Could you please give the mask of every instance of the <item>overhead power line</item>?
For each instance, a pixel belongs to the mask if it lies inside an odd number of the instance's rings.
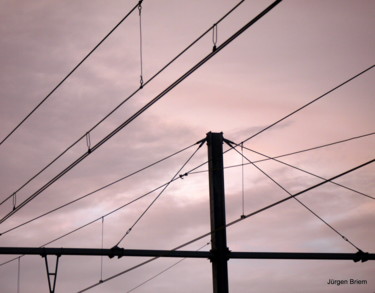
[[[342,140],[322,145],[313,147],[306,149],[301,150],[292,152],[285,154],[275,156],[269,159],[261,159],[252,162],[255,163],[271,160],[270,159],[275,159],[293,155],[311,151],[326,147],[331,146],[349,141],[365,137],[370,136],[375,134],[375,132],[371,132],[373,133],[370,133]],[[191,173],[192,174],[204,173],[208,172],[208,170],[196,171],[194,171],[207,164],[207,160],[206,162],[201,164],[194,169]],[[241,164],[236,164],[238,165],[233,165],[224,167],[224,169],[240,167],[243,165]],[[244,163],[244,165],[247,165],[251,163],[249,163]],[[227,152],[232,149],[228,149],[230,150],[224,151]],[[242,144],[240,144],[235,145],[238,146]]]
[[[279,160],[276,158],[275,157],[273,158],[264,154],[249,148],[244,147],[245,149],[257,154],[258,154],[267,158],[267,160],[274,160],[274,161],[287,166],[305,173],[320,179],[325,180],[327,179],[313,173],[287,163]],[[335,185],[351,191],[369,198],[374,199],[375,199],[375,198],[371,196],[353,189],[338,183],[331,181],[330,183],[334,184]],[[251,164],[252,164],[263,161],[264,160],[257,160],[259,161],[255,161],[248,163]]]
[[[239,144],[244,143],[255,137],[279,123],[285,120],[303,109],[316,102],[331,93],[340,88],[346,84],[359,77],[365,73],[371,70],[375,65],[371,65],[371,66],[367,68],[359,73],[343,82],[325,93],[299,108],[287,115],[273,123],[254,134],[246,139]]]
[[[135,226],[148,211],[151,207],[160,197],[169,186],[171,182],[173,182],[179,175],[183,169],[190,161],[195,155],[202,146],[205,141],[206,140],[203,140],[195,151],[175,174],[172,178],[163,188],[159,193],[148,206],[141,214],[132,225],[121,238],[117,243],[115,246],[118,246],[127,235],[132,231]]]
[[[163,274],[170,270],[174,267],[176,266],[186,259],[187,258],[182,258],[182,259],[169,266],[158,273],[149,278],[136,286],[125,292],[128,293],[132,292],[144,285],[158,277]],[[210,244],[212,242],[207,242],[206,244],[202,246],[198,249],[195,251],[199,251]]]
[[[47,169],[65,154],[75,146],[83,139],[87,139],[87,135],[89,134],[101,124],[133,97],[143,88],[147,85],[178,59],[212,30],[213,26],[212,26],[203,33],[189,45],[164,66],[150,78],[145,82],[136,90],[126,98],[106,115],[92,127],[87,131],[80,137],[49,163],[27,181],[10,195],[3,200],[0,204],[1,205],[13,197],[14,194],[16,194]],[[215,25],[220,23],[227,17],[245,1],[242,0],[217,21]],[[91,145],[89,150],[91,153]]]
[[[189,173],[187,172],[178,177],[159,186],[141,195],[109,212],[82,225],[53,239],[42,245],[39,247],[44,247],[64,238],[93,224],[111,215],[132,204],[142,199],[156,191],[163,188],[171,183],[183,178],[183,177],[188,175]],[[0,263],[0,267],[11,262],[17,259],[17,258],[4,262]],[[15,227],[13,228],[8,230],[2,233],[2,235],[11,231],[20,227]],[[23,226],[22,224],[19,226]]]
[[[52,179],[17,206],[14,206],[13,210],[6,215],[0,220],[0,224],[19,211],[23,207],[59,179],[67,173],[82,161],[91,153],[95,151],[120,131],[153,105],[188,77],[229,44],[270,11],[283,0],[278,0],[274,2],[263,11],[236,32],[213,51],[205,57],[174,82],[158,95],[155,97],[129,118],[120,125],[91,148],[90,152],[87,152],[77,159]]]
[[[374,159],[353,168],[330,178],[292,195],[260,209],[254,212],[244,215],[237,219],[227,224],[220,229],[224,229],[247,219],[266,210],[271,208],[300,195],[316,188],[336,179],[352,172],[370,164],[374,162]],[[78,291],[79,293],[87,291],[109,281],[127,273],[137,268],[138,268],[158,259],[158,257],[154,257],[118,273],[109,277],[82,290]],[[204,234],[193,239],[171,250],[172,251],[178,250],[204,238],[211,235],[212,233],[217,231],[212,231]]]
[[[30,113],[26,115],[26,117],[22,119],[12,131],[7,135],[3,139],[0,143],[0,146],[26,121],[50,96],[77,70],[89,57],[114,31],[123,23],[125,19],[133,13],[137,8],[139,4],[137,4],[122,18],[98,44],[72,69],[47,95],[47,96],[40,101],[38,105],[34,107]],[[138,1],[142,3],[143,0]]]
[[[300,200],[292,195],[289,191],[273,178],[262,169],[251,161],[233,146],[230,146],[234,148],[234,150],[244,158],[263,174],[273,182],[284,191],[291,196],[301,205],[305,208],[317,218],[332,230],[351,245],[358,250],[360,250],[355,244],[346,237],[343,235],[336,229],[326,221],[309,207]]]
[[[52,213],[70,205],[90,196],[96,193],[114,185],[139,173],[164,161],[185,151],[195,145],[199,143],[200,142],[198,142],[182,149],[153,163],[146,166],[138,170],[109,183],[99,188],[71,201],[57,207],[40,215],[11,228],[1,233],[0,232],[0,236],[1,236],[19,228],[28,224],[34,221],[42,218]]]
[[[153,163],[132,173],[122,177],[103,186],[80,197],[64,204],[49,211],[22,223],[1,233],[0,232],[0,236],[10,232],[41,218],[61,209],[79,201],[83,199],[107,188],[128,178],[153,166],[186,150],[196,144],[194,144],[175,153]],[[289,156],[322,148],[330,146],[373,135],[375,134],[375,133],[370,133],[362,135],[318,146],[285,154],[272,157],[259,153],[259,154],[268,158],[254,161],[252,163],[257,163],[284,157]],[[342,187],[351,191],[373,199],[375,198],[366,194],[353,189],[338,183],[332,182],[334,184]],[[206,162],[199,165],[186,173],[189,174],[196,174],[209,172],[207,170],[199,171],[194,171],[208,163]],[[279,162],[287,165],[293,168],[296,168],[311,175],[319,177],[321,179],[325,180],[325,178],[319,176],[306,171],[281,161],[277,160]],[[225,167],[225,169],[228,168],[242,167],[242,163],[241,165],[234,165]],[[258,153],[251,149],[244,147],[244,149]],[[243,163],[246,165],[251,163]]]
[[[52,240],[40,246],[43,247],[63,238],[76,232],[98,221],[104,217],[106,217],[120,210],[133,203],[158,190],[162,188],[171,183],[170,181],[146,193],[123,205],[87,223]],[[272,157],[268,157],[266,155],[259,153],[259,154],[267,157],[267,158],[253,161],[253,163],[263,162],[269,160],[283,157],[310,151],[350,141],[357,139],[363,138],[369,136],[374,135],[375,133],[370,133],[358,136],[357,136],[326,144],[310,148]],[[23,226],[46,215],[51,213],[68,205],[76,201],[71,201],[73,202],[68,203],[28,221],[21,224],[1,233],[0,235],[3,235]],[[202,171],[194,171],[208,163],[206,162],[201,164],[182,175],[183,176],[205,172],[208,170]],[[132,175],[132,174],[126,176],[104,186],[92,192],[87,194],[86,196],[110,186]],[[18,259],[16,258],[0,264],[0,266],[4,265]],[[344,186],[340,185],[341,186],[355,192],[362,194],[362,193]],[[180,151],[175,153],[176,154],[185,150],[196,144],[194,144]],[[225,167],[227,168],[239,167],[242,165],[236,165],[234,166]],[[150,165],[138,171],[141,171],[148,167],[152,165]],[[329,181],[337,185],[337,183]],[[370,197],[364,193],[363,195]],[[180,178],[176,178],[174,181]]]

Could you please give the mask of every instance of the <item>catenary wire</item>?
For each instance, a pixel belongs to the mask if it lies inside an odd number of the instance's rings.
[[[206,56],[179,78],[158,95],[155,97],[129,118],[92,147],[91,152],[87,152],[77,159],[62,171],[43,186],[26,199],[0,220],[0,224],[17,212],[24,206],[36,197],[51,185],[62,177],[82,161],[91,153],[102,146],[105,143],[149,108],[163,97],[188,77],[233,41],[265,15],[281,2],[283,0],[277,0],[270,5],[264,10],[238,30],[213,51]]]
[[[274,161],[282,164],[300,171],[320,179],[325,180],[327,179],[313,173],[300,168],[295,166],[279,160],[275,158],[270,157],[264,154],[249,148],[244,147],[246,148],[245,149],[265,157],[269,160],[274,160]],[[371,196],[353,189],[338,183],[331,181],[332,184],[336,185],[356,193],[375,200],[375,198]],[[253,164],[260,161],[253,161],[253,162],[249,164]]]
[[[124,239],[133,229],[153,205],[160,197],[169,186],[179,175],[183,169],[191,160],[196,154],[202,146],[205,141],[204,139],[193,153],[187,160],[179,169],[172,178],[162,189],[159,193],[152,201],[131,226],[121,238],[117,243],[115,246],[118,246]]]
[[[371,66],[343,82],[320,96],[316,98],[299,108],[295,110],[289,114],[280,119],[266,127],[254,134],[249,137],[240,143],[244,143],[255,137],[274,126],[279,123],[290,117],[303,109],[314,103],[343,86],[348,83],[359,77],[365,73],[371,70],[375,65],[371,65]]]
[[[140,169],[121,178],[111,182],[78,198],[60,206],[36,217],[20,224],[1,233],[0,232],[0,236],[10,232],[28,224],[74,203],[105,189],[130,177],[155,165],[180,153],[186,150],[199,143],[200,141],[182,149],[145,167]],[[362,138],[370,136],[375,134],[375,132],[365,134],[341,140],[318,146],[313,147],[306,149],[293,152],[273,157],[269,157],[266,155],[245,147],[243,148],[250,151],[255,152],[267,158],[254,161],[252,163],[258,163],[276,159],[284,157],[311,151],[327,147]],[[364,193],[335,182],[330,182],[351,191],[367,197],[373,199],[374,197]],[[194,171],[207,164],[206,162],[201,164],[187,172],[186,175],[188,174],[195,175],[193,174],[207,173],[207,170],[199,171]],[[301,171],[324,180],[324,178],[278,160],[278,162],[284,164]],[[235,165],[224,167],[224,169],[230,168],[234,168],[242,166],[242,165]]]
[[[100,217],[81,226],[76,229],[65,234],[59,237],[54,239],[47,243],[41,246],[42,247],[50,244],[65,237],[86,227],[96,222],[102,218],[110,215],[131,204],[156,191],[157,190],[162,188],[169,183],[166,183],[162,185],[125,204]],[[362,135],[330,143],[323,145],[310,148],[282,155],[277,156],[269,159],[263,159],[252,162],[255,163],[266,161],[272,159],[288,156],[318,149],[319,148],[330,146],[349,141],[361,138],[375,134],[375,133],[371,133]],[[186,176],[189,174],[195,174],[203,172],[208,172],[206,171],[194,171],[208,163],[206,162],[201,164],[182,175]],[[17,259],[17,258],[8,261],[0,264],[0,266],[4,265]],[[334,179],[324,180],[328,182]],[[11,231],[6,231],[1,234],[4,234]],[[350,189],[351,191],[358,192],[358,191]],[[237,167],[242,165],[236,166],[229,166],[232,167]],[[363,194],[367,196],[369,195]],[[177,180],[178,178],[174,179]]]
[[[125,19],[133,13],[137,8],[139,4],[137,4],[118,22],[102,40],[83,58],[65,77],[49,92],[45,98],[44,97],[40,103],[35,107],[33,109],[22,121],[7,135],[5,137],[0,143],[0,146],[26,121],[51,95],[77,70],[89,57],[119,26],[123,23]],[[142,3],[143,0],[138,1]]]
[[[293,198],[311,213],[337,234],[344,240],[346,241],[358,250],[360,250],[355,244],[346,237],[343,235],[336,229],[310,208],[300,200],[298,198],[294,197]],[[292,194],[284,187],[261,168],[255,164],[234,147],[233,147],[236,152],[241,156],[242,156],[257,169],[268,178],[273,182],[280,188],[290,196],[292,196]]]
[[[373,135],[375,134],[375,132],[371,132],[373,133],[370,133],[342,140],[322,145],[309,148],[281,155],[276,156],[271,158],[272,159],[280,158],[293,155],[302,153],[322,148],[331,146],[342,143],[361,138]],[[238,165],[233,165],[225,167],[224,168],[224,169],[240,167],[242,165],[240,164],[236,164]],[[192,171],[191,174],[205,173],[209,171],[207,170],[204,170],[200,171]],[[260,159],[253,162],[256,163],[270,160],[268,159]],[[202,164],[195,168],[195,170],[207,164],[207,160],[206,162]],[[245,163],[245,165],[251,164],[249,163]]]
[[[141,172],[162,162],[166,160],[187,150],[193,146],[197,144],[198,143],[195,143],[176,152],[159,160],[140,169],[127,175],[120,178],[105,185],[80,197],[62,205],[44,213],[40,215],[22,223],[1,233],[0,232],[0,236],[26,225],[32,222],[50,214],[61,209],[79,201],[92,195],[107,188],[112,186]]]
[[[298,196],[309,191],[325,184],[329,182],[352,172],[370,164],[374,162],[374,159],[341,173],[326,180],[285,198],[251,213],[244,215],[220,228],[216,229],[215,232],[219,230],[224,229],[240,222],[266,210],[278,205],[290,199]],[[101,282],[96,283],[78,292],[79,293],[87,291],[104,283],[118,277],[135,269],[142,266],[147,264],[159,258],[154,256],[153,258],[149,259],[134,266],[107,278]],[[195,238],[171,250],[173,251],[180,249],[189,245],[206,237],[211,235],[214,231],[206,233]]]
[[[134,287],[127,291],[125,292],[128,293],[129,293],[134,291],[144,285],[153,280],[161,275],[165,273],[185,260],[187,259],[185,258],[183,258],[178,261],[164,269],[158,273],[151,277]],[[201,250],[205,247],[209,245],[212,242],[207,242],[206,244],[202,246],[198,249],[195,251],[199,251]]]
[[[116,111],[123,105],[139,92],[141,88],[138,88],[118,105],[113,109],[92,127],[83,135],[74,142],[61,153],[54,159],[32,177],[28,180],[20,187],[14,192],[2,201],[0,204],[1,205],[22,189],[43,172],[47,169],[83,139],[86,137],[87,133],[91,132],[95,129]],[[157,72],[149,79],[143,83],[142,87],[143,88],[148,84],[166,69],[180,57],[185,53],[213,29],[210,27],[175,57]],[[242,0],[216,22],[216,24],[220,23],[227,17],[245,1]]]
[[[111,215],[128,206],[147,196],[160,189],[171,183],[171,181],[168,181],[168,182],[153,189],[153,190],[149,191],[134,199],[107,213],[76,228],[64,234],[59,236],[40,246],[40,247],[44,247],[63,238],[72,234],[101,220],[101,219]],[[0,263],[0,267],[7,264],[17,259],[18,258],[15,258],[2,263]],[[173,182],[179,179],[182,179],[182,177],[178,177],[173,180]],[[182,175],[187,176],[188,172]]]

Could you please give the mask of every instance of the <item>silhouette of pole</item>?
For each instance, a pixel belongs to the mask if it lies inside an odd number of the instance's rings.
[[[226,230],[222,228],[226,226],[225,205],[224,174],[223,163],[223,133],[214,133],[208,132],[207,136],[209,175],[210,203],[211,237],[212,253],[211,257],[213,280],[213,293],[229,293],[228,278],[228,271],[227,264],[229,257],[229,251],[227,247]]]

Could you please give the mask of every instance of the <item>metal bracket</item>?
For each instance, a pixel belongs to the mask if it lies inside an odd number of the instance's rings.
[[[42,256],[45,260],[45,262],[47,274],[49,288],[49,292],[52,293],[56,292],[55,291],[57,276],[58,267],[60,255],[56,255],[56,261],[55,268],[54,272],[50,272],[47,256],[48,255],[44,255]]]

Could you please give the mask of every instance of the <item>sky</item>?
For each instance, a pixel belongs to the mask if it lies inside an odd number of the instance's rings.
[[[374,159],[375,72],[373,68],[353,80],[261,133],[257,133],[373,65],[375,52],[374,26],[375,3],[369,0],[289,1],[282,2],[172,90],[16,213],[0,224],[0,247],[45,247],[112,248],[135,225],[118,246],[125,248],[170,250],[210,231],[209,199],[206,144],[198,149],[197,142],[205,138],[208,132],[223,132],[224,137],[238,144],[246,140],[239,153],[224,145],[226,218],[229,222],[316,184],[324,180],[302,171],[329,178]],[[153,75],[220,19],[239,2],[230,0],[146,1],[142,3],[141,17],[142,47],[140,43],[139,9],[135,10],[95,51],[0,147],[0,170],[1,202],[16,192],[16,207],[99,142],[211,52],[215,42],[217,47],[273,2],[264,0],[245,1],[217,26],[217,36],[211,31],[165,70],[150,81]],[[100,41],[135,5],[138,1],[112,1],[0,0],[0,139],[5,138],[16,126]],[[295,200],[290,200],[227,228],[228,247],[231,251],[356,253],[358,248],[366,252],[375,253],[375,206],[374,163],[334,180],[345,187],[329,183],[301,195],[299,199],[339,233],[334,231]],[[351,261],[232,259],[228,263],[230,292],[371,292],[375,290],[375,262],[355,263]],[[61,256],[55,292],[77,292],[146,260],[142,258],[107,258],[80,256]],[[212,292],[211,262],[206,259],[186,259],[132,292]],[[49,292],[44,260],[39,256],[0,255],[0,292]],[[180,259],[159,259],[99,285],[87,292],[127,292],[176,263]],[[179,153],[145,170],[19,228],[15,227],[131,174],[179,151]],[[329,144],[359,136],[363,137],[317,149],[252,164],[248,163],[287,154]],[[207,237],[182,248],[186,250],[211,250]],[[22,188],[25,183],[82,136],[79,141],[46,170]],[[367,285],[327,285],[328,280],[365,280]],[[86,132],[131,94],[129,100],[85,137]],[[13,210],[13,197],[0,206],[1,219]],[[90,222],[87,226],[58,240],[54,240]],[[154,190],[176,177],[161,194],[162,189]],[[138,218],[159,194],[158,198],[143,217]],[[116,209],[143,195],[141,199],[112,213]],[[141,74],[145,86],[139,90]]]

